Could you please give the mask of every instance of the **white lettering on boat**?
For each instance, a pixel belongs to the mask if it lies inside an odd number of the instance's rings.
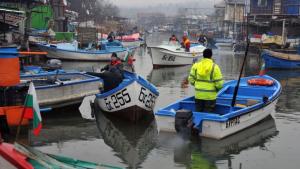
[[[123,90],[116,93],[105,98],[104,99],[106,106],[106,107],[109,111],[114,109],[118,109],[126,105],[126,104],[131,102],[131,98],[129,94],[128,92],[127,94],[127,88],[123,89]]]
[[[150,108],[148,109],[153,109],[153,108],[155,104],[156,96],[148,90],[146,88],[142,87],[141,88],[140,93],[138,99],[139,101],[145,105],[145,107]]]
[[[227,128],[238,125],[239,123],[240,125],[240,116],[237,116],[237,117],[230,119],[227,121],[226,122],[226,128]]]

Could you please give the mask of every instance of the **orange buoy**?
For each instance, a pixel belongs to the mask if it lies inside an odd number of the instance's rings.
[[[272,80],[261,78],[252,78],[254,79],[250,79],[246,82],[250,85],[265,86],[272,86],[274,83],[274,81]]]

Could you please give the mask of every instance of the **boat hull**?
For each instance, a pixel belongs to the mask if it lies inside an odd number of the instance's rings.
[[[74,104],[80,103],[85,96],[92,95],[99,93],[99,89],[102,84],[101,80],[97,77],[92,76],[80,73],[58,73],[57,75],[52,73],[53,74],[37,75],[25,75],[20,77],[24,81],[39,79],[49,77],[53,77],[51,78],[57,77],[58,79],[63,78],[75,78],[77,77],[82,79],[80,80],[69,81],[57,83],[50,85],[36,85],[35,83],[37,96],[39,104],[42,108],[54,108],[66,106]]]
[[[288,69],[300,69],[300,55],[295,55],[297,54],[292,55],[276,52],[268,51],[270,50],[265,50],[262,55],[263,59],[264,59],[266,68],[278,68],[283,69],[281,68]]]
[[[140,81],[140,77],[137,79],[132,79],[130,80],[126,79],[116,88],[112,90],[105,93],[96,95],[96,103],[102,111],[108,114],[116,115],[128,120],[132,121],[136,121],[140,119],[145,115],[149,114],[153,114],[153,109],[155,105],[158,94],[154,86],[150,84],[144,80]]]
[[[41,45],[38,45],[39,48],[44,51],[48,52],[47,58],[52,58],[66,60],[71,60],[90,61],[110,61],[111,55],[114,52],[116,52],[119,58],[120,56],[121,60],[123,58],[126,56],[127,52],[126,50],[114,51],[108,51],[104,53],[94,52],[93,51],[89,52],[83,52],[66,50],[58,49],[53,47],[49,47]]]
[[[175,52],[165,49],[157,47],[150,47],[150,54],[152,59],[153,67],[155,68],[164,67],[181,66],[190,65],[194,63],[199,57],[200,56],[202,56],[202,52],[197,52],[193,53],[189,52]]]

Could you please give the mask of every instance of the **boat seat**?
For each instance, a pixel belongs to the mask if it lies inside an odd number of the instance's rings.
[[[258,100],[262,100],[263,98],[262,97],[252,96],[237,96],[238,99],[245,99]],[[221,98],[227,98],[232,99],[233,98],[233,94],[222,94],[222,95],[217,98],[223,99]]]

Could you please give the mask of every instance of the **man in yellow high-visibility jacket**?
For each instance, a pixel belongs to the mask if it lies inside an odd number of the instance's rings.
[[[203,56],[204,58],[194,64],[191,69],[190,74],[188,78],[189,82],[195,87],[195,105],[196,111],[201,112],[214,112],[216,101],[217,92],[222,88],[224,82],[222,78],[222,74],[220,69],[218,65],[212,61],[212,50],[210,49],[205,49],[203,52]]]

